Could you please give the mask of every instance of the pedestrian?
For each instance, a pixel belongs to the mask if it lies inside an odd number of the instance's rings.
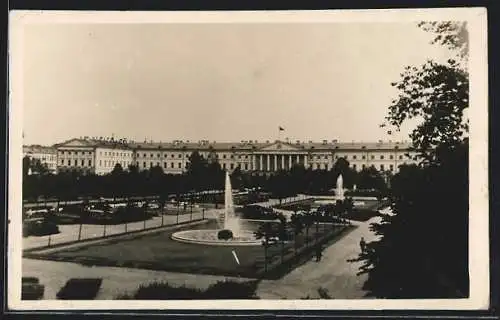
[[[364,239],[364,237],[362,237],[360,241],[360,243],[361,251],[364,252],[366,247],[366,243]]]
[[[321,260],[322,256],[322,251],[323,249],[321,245],[318,245],[316,251],[316,262],[319,262]]]

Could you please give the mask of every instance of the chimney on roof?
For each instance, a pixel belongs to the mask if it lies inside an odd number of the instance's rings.
[[[328,141],[327,140],[323,140],[323,145],[326,145]]]

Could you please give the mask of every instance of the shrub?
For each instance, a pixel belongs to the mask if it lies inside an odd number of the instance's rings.
[[[201,299],[202,293],[200,290],[184,286],[178,287],[174,287],[167,283],[154,282],[148,285],[141,285],[138,290],[133,297],[134,299],[143,300],[182,300],[197,299]]]
[[[258,299],[255,293],[258,282],[256,281],[243,282],[225,281],[219,281],[216,283],[209,286],[206,290],[202,290],[194,288],[189,288],[185,286],[176,287],[167,283],[159,282],[155,282],[145,285],[141,285],[135,294],[131,295],[126,294],[117,296],[116,299],[156,300],[200,300],[223,299]]]
[[[22,300],[38,300],[42,298],[43,298],[44,292],[44,286],[39,283],[39,279],[34,277],[23,277],[22,280]]]
[[[99,291],[102,281],[102,279],[98,278],[84,278],[78,279],[74,278],[67,281],[65,285],[57,294],[57,299],[68,300],[90,300],[94,299],[97,295]]]
[[[255,293],[257,288],[257,281],[244,282],[223,281],[219,281],[211,286],[203,293],[205,299],[256,299],[257,297]]]
[[[233,238],[233,234],[231,230],[225,229],[223,229],[218,232],[217,236],[219,240],[229,240]]]
[[[24,223],[23,228],[23,236],[42,236],[59,233],[59,229],[56,223],[47,219],[42,220],[28,221]]]

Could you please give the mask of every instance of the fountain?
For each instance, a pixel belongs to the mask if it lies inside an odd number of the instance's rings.
[[[342,175],[340,174],[339,173],[336,184],[335,195],[337,200],[344,200],[345,196],[344,197],[343,179]]]
[[[209,245],[217,245],[221,246],[225,245],[230,246],[257,245],[261,245],[263,240],[256,239],[253,232],[248,230],[244,230],[241,225],[241,219],[235,214],[233,201],[232,188],[229,173],[226,171],[225,184],[225,202],[224,209],[216,218],[218,229],[196,229],[176,232],[172,234],[172,239],[180,242]],[[234,236],[230,239],[226,240],[217,238],[220,230],[230,230]]]

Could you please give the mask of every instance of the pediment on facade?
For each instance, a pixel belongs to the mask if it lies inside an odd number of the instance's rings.
[[[262,148],[261,147],[260,151],[300,151],[303,149],[299,146],[294,146],[288,143],[281,142],[277,142]]]
[[[86,141],[85,141],[78,139],[71,139],[73,140],[69,140],[59,145],[58,147],[87,147],[92,146]]]

